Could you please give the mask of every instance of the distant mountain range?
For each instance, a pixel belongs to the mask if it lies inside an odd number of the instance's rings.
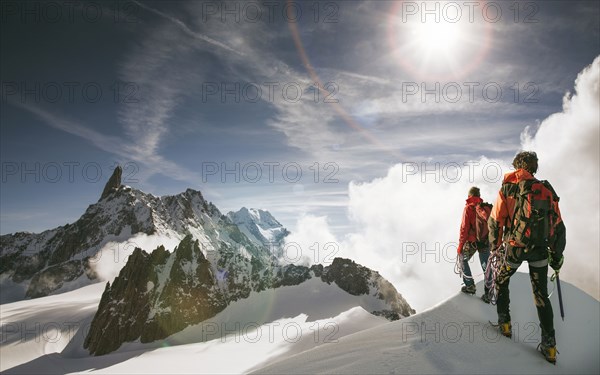
[[[124,242],[140,233],[179,240],[189,233],[203,243],[236,248],[242,253],[265,256],[263,249],[267,243],[271,249],[280,245],[289,232],[266,211],[246,208],[224,215],[211,203],[205,200],[200,191],[189,189],[177,195],[158,197],[121,184],[121,168],[117,167],[106,185],[98,202],[89,206],[86,211],[76,222],[39,233],[20,232],[0,236],[0,288],[5,289],[0,303],[44,296],[57,292],[65,291],[98,281],[93,266],[102,247],[110,242]]]
[[[83,346],[93,354],[100,355],[114,351],[126,342],[139,340],[143,343],[162,339],[216,315],[233,302],[248,298],[251,293],[300,284],[310,279],[316,279],[328,284],[335,284],[346,293],[357,297],[357,304],[374,314],[394,320],[411,315],[415,312],[393,286],[376,272],[347,259],[335,258],[330,266],[316,265],[309,267],[282,263],[278,255],[289,232],[268,211],[244,208],[224,215],[198,191],[189,189],[179,195],[158,197],[121,184],[121,168],[117,167],[105,187],[99,201],[89,206],[83,216],[76,222],[37,234],[22,232],[1,236],[0,269],[0,287],[3,293],[3,303],[28,298],[34,298],[63,292],[101,281],[95,267],[99,253],[107,244],[123,242],[139,234],[153,236],[160,243],[177,241],[178,245],[170,252],[163,244],[149,249],[135,248],[115,279],[107,283]]]

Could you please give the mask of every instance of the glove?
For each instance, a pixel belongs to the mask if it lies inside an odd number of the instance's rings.
[[[561,255],[560,258],[556,258],[551,255],[549,257],[549,264],[551,268],[557,272],[559,271],[563,264],[564,260],[564,256]]]

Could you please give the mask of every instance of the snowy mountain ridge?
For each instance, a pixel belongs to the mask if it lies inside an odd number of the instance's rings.
[[[143,344],[160,340],[213,317],[225,309],[231,303],[249,298],[252,293],[289,286],[300,285],[312,279],[335,285],[344,292],[357,297],[356,303],[371,313],[392,320],[403,318],[415,313],[394,286],[377,273],[348,259],[335,258],[330,266],[316,265],[309,267],[290,264],[281,265],[274,259],[254,256],[248,259],[226,247],[219,248],[214,252],[211,262],[205,257],[199,242],[188,234],[170,254],[161,246],[149,254],[138,247],[112,283],[107,284],[83,346],[95,355],[103,355],[115,351],[125,343],[140,340]]]
[[[102,293],[101,284],[96,284],[67,293],[2,305],[2,344],[0,348],[0,371],[7,374],[55,373],[152,374],[177,373],[211,374],[220,373],[263,373],[410,374],[414,373],[445,374],[597,374],[600,370],[600,359],[597,354],[600,343],[600,303],[568,282],[562,284],[566,315],[564,322],[556,315],[555,324],[559,354],[556,366],[550,364],[535,350],[540,338],[536,312],[532,302],[529,276],[518,271],[510,282],[514,332],[512,340],[502,337],[487,321],[496,319],[495,307],[481,303],[478,297],[459,293],[427,310],[395,322],[374,316],[358,305],[357,297],[343,291],[334,284],[326,284],[315,278],[300,284],[250,293],[249,298],[234,302],[209,320],[152,343],[131,342],[123,345],[118,351],[102,356],[91,356],[83,347],[83,342]],[[553,293],[552,304],[557,307],[557,296]],[[63,335],[48,328],[62,328]],[[46,329],[33,330],[35,323]]]
[[[267,211],[243,208],[239,211],[224,215],[198,191],[189,189],[179,195],[158,197],[120,184],[121,169],[117,167],[106,185],[98,202],[89,206],[83,216],[74,223],[38,234],[18,233],[2,237],[0,284],[4,303],[25,298],[37,298],[78,288],[102,280],[108,280],[97,310],[83,344],[92,354],[101,355],[113,352],[128,342],[150,343],[167,337],[215,316],[232,303],[248,298],[252,293],[300,284],[312,279],[334,285],[345,293],[356,297],[356,305],[363,306],[369,313],[393,320],[411,315],[415,312],[393,286],[376,272],[347,259],[337,258],[328,266],[318,265],[308,267],[281,263],[277,250],[289,232]]]
[[[243,226],[238,227],[212,203],[205,200],[200,191],[189,189],[177,195],[158,197],[120,184],[121,169],[117,167],[108,182],[99,201],[89,206],[81,217],[75,222],[37,234],[21,232],[0,236],[0,287],[3,291],[0,304],[26,298],[36,298],[98,281],[98,276],[94,268],[99,253],[108,243],[123,244],[139,233],[177,241],[190,234],[210,249],[225,246],[233,248],[247,257],[270,257],[262,240],[281,241],[288,232],[267,211],[261,211],[260,216],[266,219],[259,223],[272,232],[272,237],[246,236],[243,231],[250,233],[253,224],[252,220],[245,220]]]
[[[239,227],[242,232],[251,240],[256,243],[260,243],[271,246],[280,246],[283,240],[289,233],[285,227],[280,223],[266,210],[242,207],[239,211],[235,212],[230,211],[227,216],[231,221]]]

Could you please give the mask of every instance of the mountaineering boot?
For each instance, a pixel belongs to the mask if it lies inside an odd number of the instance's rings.
[[[556,348],[555,339],[553,338],[547,337],[549,338],[543,338],[541,343],[540,343],[538,347],[541,352],[544,356],[547,361],[553,364],[556,364],[556,356],[557,352]]]
[[[490,302],[489,298],[487,293],[484,293],[481,297],[481,299],[484,303],[489,304]]]
[[[512,327],[510,322],[505,322],[507,323],[500,323],[499,326],[501,333],[504,336],[510,338],[512,337]]]
[[[547,361],[553,364],[556,364],[556,357],[557,351],[555,346],[549,347],[545,347],[544,345],[540,344],[540,350],[545,357]]]
[[[461,288],[461,292],[468,294],[475,294],[476,290],[476,289],[475,285],[466,285]]]

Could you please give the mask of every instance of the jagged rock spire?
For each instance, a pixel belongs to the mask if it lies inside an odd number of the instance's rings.
[[[111,285],[107,284],[83,345],[93,355],[104,355],[119,349],[124,343],[138,340],[142,343],[156,342],[217,315],[233,302],[249,298],[251,293],[288,286],[300,285],[310,279],[319,278],[322,282],[335,285],[350,295],[357,296],[357,303],[372,314],[395,320],[411,315],[415,312],[393,285],[378,273],[349,259],[335,258],[330,266],[314,265],[310,267],[290,264],[280,266],[276,260],[257,257],[236,256],[228,246],[215,247],[214,264],[207,259],[201,249],[199,240],[188,234],[171,253],[161,245],[150,254],[137,247]],[[253,324],[263,325],[268,321],[257,321]]]
[[[117,166],[114,170],[114,171],[112,175],[109,179],[105,186],[101,196],[100,200],[104,199],[107,196],[114,190],[118,189],[121,185],[121,182],[122,170],[121,166]]]

